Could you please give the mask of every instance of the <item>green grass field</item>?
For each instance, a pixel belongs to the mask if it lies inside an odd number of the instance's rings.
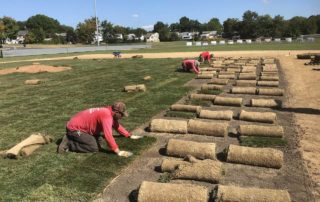
[[[187,47],[185,41],[167,42],[155,43],[149,44],[153,47],[146,49],[122,51],[124,53],[149,53],[172,52],[187,52],[216,51],[239,51],[243,50],[247,51],[254,50],[311,50],[309,51],[316,50],[320,50],[320,40],[318,39],[313,43],[300,43],[296,42],[288,43],[282,42],[284,43],[274,43],[276,42],[269,43],[265,43],[257,44],[259,43],[247,44],[219,45],[211,46],[213,45],[205,46],[195,46]],[[10,61],[32,59],[38,59],[50,57],[55,57],[72,56],[86,54],[112,54],[113,51],[94,51],[92,52],[73,53],[65,54],[44,55],[34,56],[24,56],[16,57],[0,58],[0,62],[3,61]],[[116,44],[109,44],[112,45],[118,45]]]
[[[45,64],[71,66],[73,70],[57,73],[47,73],[27,74],[23,73],[6,75],[0,75],[0,122],[1,126],[0,137],[0,150],[8,149],[34,132],[46,133],[54,137],[54,143],[65,134],[65,125],[71,116],[81,110],[92,107],[97,107],[112,103],[117,100],[121,100],[125,102],[131,115],[121,122],[127,129],[132,130],[149,120],[153,116],[169,107],[187,93],[190,89],[182,85],[195,76],[194,74],[177,72],[175,70],[180,63],[180,59],[146,59],[140,60],[124,59],[122,60],[71,60],[43,62]],[[16,160],[0,159],[0,201],[88,201],[101,192],[111,179],[115,176],[143,150],[149,147],[156,140],[152,138],[144,138],[140,140],[133,140],[120,137],[115,138],[121,149],[132,151],[136,154],[128,159],[118,157],[111,153],[84,154],[68,153],[64,155],[56,155],[56,144],[52,143],[44,146],[28,157]],[[125,84],[146,84],[148,91],[140,93],[125,93],[121,91]],[[23,84],[26,79],[45,79],[45,83],[35,86],[27,86]],[[29,63],[3,64],[0,68],[13,67]],[[142,80],[145,75],[150,75],[153,79],[149,81]]]

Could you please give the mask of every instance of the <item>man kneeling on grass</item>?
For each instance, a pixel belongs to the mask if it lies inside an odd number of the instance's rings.
[[[99,108],[93,108],[87,109],[78,113],[69,120],[66,127],[67,132],[62,141],[58,147],[58,153],[63,153],[68,151],[77,152],[87,153],[92,152],[97,152],[101,149],[101,145],[100,132],[104,132],[104,137],[111,150],[119,156],[128,157],[132,155],[132,153],[127,151],[121,151],[118,147],[112,134],[112,127],[120,134],[128,138],[135,139],[139,139],[143,136],[133,135],[124,128],[124,127],[119,124],[118,120],[128,116],[124,102],[115,102],[112,106],[108,106]]]
[[[189,59],[184,59],[181,65],[182,69],[185,71],[192,71],[197,74],[201,73],[200,72],[200,68],[199,70],[200,63],[197,60]]]

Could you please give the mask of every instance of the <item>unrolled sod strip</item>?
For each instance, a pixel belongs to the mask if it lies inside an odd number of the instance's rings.
[[[164,159],[161,164],[161,171],[164,172],[172,172],[176,169],[177,169],[179,165],[187,165],[191,164],[190,162],[178,159]]]
[[[227,162],[234,163],[250,165],[264,167],[272,168],[276,168],[278,169],[282,167],[283,163],[283,153],[282,151],[270,148],[258,148],[246,147],[234,145],[230,145],[228,150],[227,161]]]
[[[146,86],[144,84],[141,84],[137,85],[129,85],[124,87],[124,91],[127,92],[135,92],[142,91],[146,91]]]
[[[153,119],[150,124],[150,131],[153,132],[158,132],[175,133],[179,133],[183,134],[187,133],[187,120],[182,120],[164,119]]]
[[[260,76],[260,80],[265,81],[279,81],[279,76]]]
[[[289,194],[287,190],[264,189],[253,187],[240,187],[232,186],[218,185],[218,189],[216,199],[216,201],[223,202],[268,202],[266,201],[273,202],[291,202],[290,194]]]
[[[256,90],[257,91],[255,87],[234,87],[231,89],[231,93],[234,94],[256,94]]]
[[[259,88],[258,91],[258,95],[262,95],[277,96],[282,96],[284,94],[284,90],[283,89],[275,88]]]
[[[279,101],[277,101],[273,99],[251,99],[250,102],[251,106],[254,107],[259,107],[276,108],[280,108],[281,106],[281,102]]]
[[[254,66],[242,66],[242,68],[241,72],[254,72],[255,74],[256,70],[256,67]]]
[[[190,96],[190,99],[192,99],[205,100],[214,101],[214,100],[216,97],[216,95],[204,94],[200,94],[192,93],[194,94],[190,94],[189,98]]]
[[[215,143],[198,142],[182,140],[174,139],[170,139],[168,142],[166,149],[167,155],[172,156],[181,157],[183,158],[187,156],[187,155],[191,155],[197,158],[202,159],[216,159],[216,155],[215,153],[216,147]]]
[[[216,136],[223,137],[227,136],[228,132],[228,125],[227,123],[223,123],[211,121],[196,120],[190,119],[188,122],[188,133],[198,134],[203,135],[212,136]]]
[[[241,110],[239,118],[241,120],[257,122],[268,123],[275,123],[276,121],[276,114],[272,112],[250,112],[243,110]]]
[[[216,105],[220,105],[235,106],[241,106],[242,104],[242,100],[244,99],[240,98],[228,97],[223,97],[217,96],[214,101],[215,106]]]
[[[281,126],[270,126],[252,125],[240,125],[238,129],[239,134],[245,136],[256,136],[275,137],[283,137],[284,133],[283,127]]]
[[[199,118],[213,119],[218,120],[231,120],[233,116],[233,111],[229,110],[221,111],[216,111],[201,109],[199,113]]]
[[[222,79],[214,78],[208,83],[212,84],[210,83],[214,84],[225,85],[228,83],[229,79]]]
[[[263,86],[274,87],[278,87],[279,85],[279,81],[258,81],[257,84],[258,82],[258,86]]]
[[[256,86],[257,82],[256,80],[236,80],[236,81],[235,85],[238,86]]]
[[[207,159],[208,160],[199,161],[194,163],[188,164],[182,164],[178,165],[177,169],[174,171],[173,176],[174,179],[186,179],[191,180],[204,181],[214,183],[218,183],[221,175],[221,169],[222,163],[220,162],[215,160],[211,160]]]
[[[138,202],[185,202],[189,201],[196,202],[208,202],[209,198],[209,192],[207,188],[203,186],[190,184],[183,184],[163,183],[159,183],[153,182],[143,181],[139,189],[138,198]]]
[[[175,105],[171,105],[170,109],[174,111],[185,111],[192,112],[196,112],[200,111],[201,107],[199,106],[191,105],[177,104],[173,104]]]
[[[201,86],[201,90],[222,90],[224,86],[222,85],[214,85],[208,84],[210,85],[207,84],[205,84]]]

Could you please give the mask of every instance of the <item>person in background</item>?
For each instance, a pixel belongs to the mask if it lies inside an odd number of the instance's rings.
[[[61,143],[58,147],[58,153],[62,153],[70,151],[73,152],[89,153],[90,152],[97,152],[101,150],[101,143],[99,139],[100,135],[100,131],[104,133],[104,138],[110,148],[113,152],[119,156],[128,157],[132,155],[132,153],[127,151],[123,151],[119,149],[112,134],[112,128],[116,130],[120,134],[125,137],[133,139],[139,139],[143,136],[133,135],[124,128],[118,121],[124,117],[128,116],[126,109],[126,105],[122,102],[115,102],[112,106],[108,106],[97,108],[93,108],[87,109],[78,113],[71,118],[68,122],[66,126],[66,135],[62,139]]]
[[[185,71],[192,71],[197,74],[201,73],[200,72],[200,68],[199,70],[200,63],[196,60],[190,59],[185,59],[184,61],[183,59],[182,65],[182,69]]]
[[[206,61],[210,64],[211,59],[213,59],[214,55],[213,54],[209,54],[211,53],[207,51],[203,52],[199,55],[199,57],[198,61],[201,62],[205,62]]]

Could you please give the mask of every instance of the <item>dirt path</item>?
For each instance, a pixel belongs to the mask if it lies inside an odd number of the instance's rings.
[[[308,60],[298,60],[293,57],[280,57],[282,67],[285,72],[285,76],[288,83],[288,93],[289,99],[286,107],[290,109],[294,114],[294,119],[299,132],[300,140],[299,147],[308,169],[309,174],[314,182],[314,185],[316,201],[320,201],[320,124],[320,84],[319,86],[320,78],[320,72],[316,71],[312,71],[312,67],[303,65]]]
[[[214,52],[214,53],[216,57],[239,56],[247,57],[264,56],[268,56],[277,57],[285,55],[295,55],[301,53],[312,52],[320,52],[318,51],[306,50],[292,51],[288,50],[282,51],[278,51],[274,50],[276,51],[224,51]],[[174,53],[124,53],[122,54],[122,58],[132,58],[132,56],[139,55],[143,55],[143,58],[184,58],[197,57],[199,54],[199,52],[176,52]],[[110,54],[91,54],[74,56],[60,57],[33,59],[20,60],[0,62],[0,64],[4,64],[20,62],[42,61],[63,60],[68,60],[76,58],[81,59],[108,59],[113,58],[113,55],[109,53]]]

